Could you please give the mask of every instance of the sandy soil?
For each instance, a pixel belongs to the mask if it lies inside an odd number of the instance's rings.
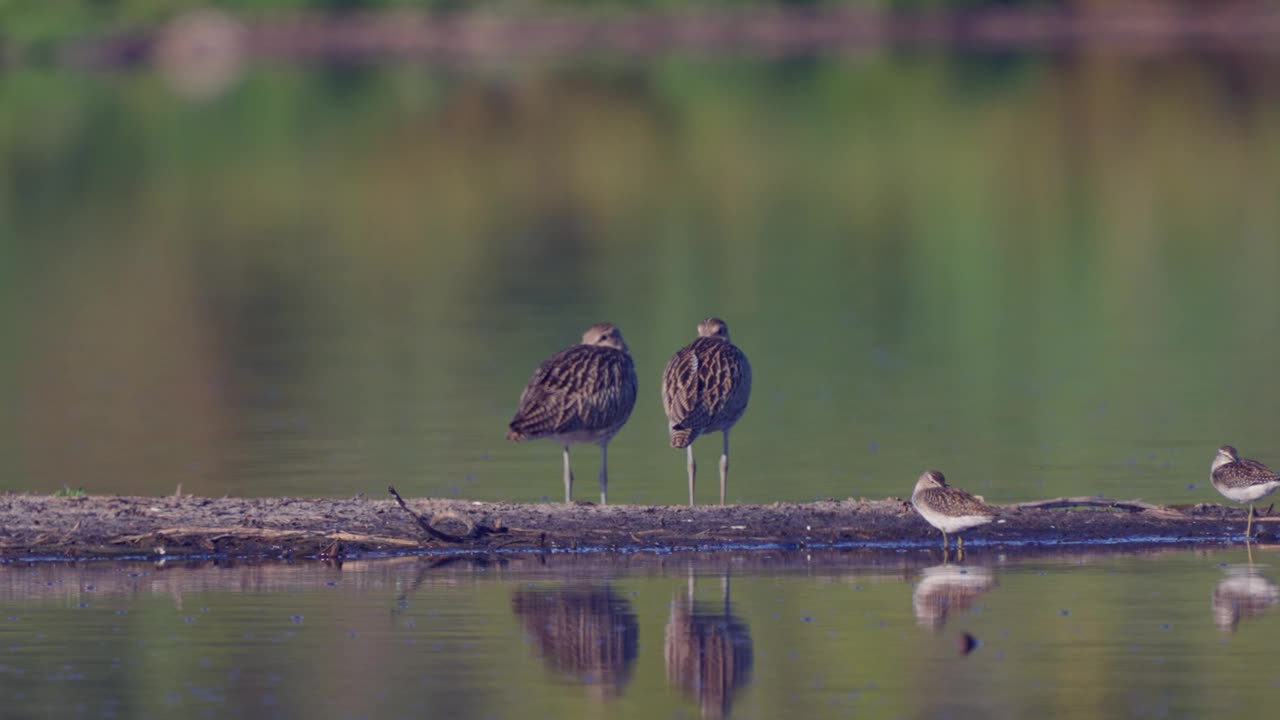
[[[433,499],[408,500],[408,505],[432,531],[393,500],[353,499],[153,497],[59,497],[12,494],[0,496],[0,558],[155,557],[176,555],[258,557],[350,557],[374,553],[485,552],[508,550],[663,550],[749,547],[914,546],[940,542],[940,536],[901,499],[851,500],[788,504],[683,507],[573,504],[513,504]],[[1241,540],[1246,509],[1216,505],[1158,506],[1140,504],[1116,507],[1005,507],[997,522],[965,533],[971,544],[1006,545],[1088,543],[1121,545]],[[1261,541],[1276,541],[1280,517],[1255,519],[1255,533]]]

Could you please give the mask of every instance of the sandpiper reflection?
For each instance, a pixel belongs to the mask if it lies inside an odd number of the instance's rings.
[[[946,563],[924,569],[913,593],[913,609],[919,625],[940,629],[944,627],[950,613],[965,611],[971,607],[976,597],[991,590],[996,584],[992,571],[987,567],[971,565],[955,565]]]
[[[730,582],[727,574],[721,578],[722,604],[695,602],[694,597],[694,576],[690,573],[686,596],[673,598],[665,636],[665,655],[668,683],[679,687],[689,696],[698,700],[703,717],[724,717],[729,714],[735,692],[749,683],[753,662],[753,649],[749,628],[744,621],[733,615],[730,602]]]
[[[1212,600],[1215,622],[1221,631],[1234,632],[1241,620],[1258,616],[1280,601],[1280,587],[1259,573],[1259,569],[1251,565],[1226,567],[1225,576],[1215,587]]]
[[[617,697],[630,679],[638,653],[638,621],[630,603],[607,585],[590,584],[516,590],[512,598],[512,610],[522,622],[536,649],[550,670],[559,674],[572,676],[584,684],[598,689],[605,697]]]

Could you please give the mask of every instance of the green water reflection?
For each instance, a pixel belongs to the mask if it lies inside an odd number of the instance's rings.
[[[618,502],[682,502],[683,457],[667,447],[657,385],[664,362],[708,313],[725,316],[756,371],[753,403],[736,430],[731,502],[906,494],[919,471],[932,466],[994,502],[1095,493],[1170,502],[1217,501],[1206,480],[1213,449],[1227,441],[1265,462],[1280,462],[1272,384],[1280,342],[1280,242],[1280,104],[1275,57],[1094,55],[958,57],[914,53],[776,61],[663,60],[645,64],[299,67],[257,64],[217,99],[187,102],[152,71],[75,73],[32,68],[6,72],[0,111],[0,249],[4,279],[0,488],[48,491],[67,485],[101,493],[379,494],[390,481],[408,493],[513,500],[559,496],[559,457],[553,444],[509,445],[503,430],[533,367],[600,319],[622,327],[641,373],[641,402],[610,448],[611,498]],[[592,469],[592,449],[576,453]]]
[[[1025,717],[1050,711],[1057,717],[1256,715],[1271,708],[1280,689],[1280,671],[1269,659],[1280,635],[1274,547],[1118,554],[1020,555],[972,552],[965,564],[940,565],[939,551],[772,553],[684,556],[511,557],[480,562],[415,559],[324,565],[252,565],[44,564],[0,567],[0,700],[35,716],[124,717],[721,717]],[[963,632],[978,639],[968,656],[959,651]]]

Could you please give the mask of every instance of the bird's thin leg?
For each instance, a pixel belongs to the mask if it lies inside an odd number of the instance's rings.
[[[687,448],[687,464],[688,480],[689,502],[690,507],[694,505],[694,494],[696,467],[694,456],[693,446],[691,443]]]
[[[1251,524],[1253,516],[1254,510],[1254,505],[1251,503],[1248,518],[1245,536],[1246,541],[1249,541],[1251,537],[1250,533],[1251,531]]]
[[[564,479],[565,497],[565,502],[569,504],[572,500],[571,495],[572,495],[573,475],[570,462],[569,445],[565,444],[563,448]]]
[[[943,540],[943,545],[944,553],[948,548],[948,541],[947,534],[944,529],[942,532]]]
[[[957,534],[957,561],[963,561],[963,537]]]
[[[601,505],[607,505],[607,485],[608,481],[607,468],[607,441],[601,444],[602,457],[601,462],[601,466],[599,478],[601,498]]]
[[[726,429],[723,433],[723,446],[722,455],[720,459],[720,504],[723,506],[726,500],[727,475],[729,463],[729,431]]]

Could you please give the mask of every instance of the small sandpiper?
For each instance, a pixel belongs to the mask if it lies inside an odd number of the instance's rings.
[[[944,553],[948,548],[947,533],[957,534],[957,550],[963,553],[963,540],[958,534],[964,530],[992,522],[995,518],[996,511],[981,499],[961,489],[947,485],[944,475],[940,471],[933,470],[922,473],[915,486],[911,500],[914,507],[928,523],[942,532]]]
[[[1229,445],[1224,445],[1218,449],[1211,466],[1211,484],[1226,498],[1239,503],[1250,503],[1250,508],[1245,535],[1247,540],[1250,536],[1252,519],[1254,515],[1254,504],[1280,487],[1280,476],[1265,465],[1254,460],[1240,458],[1235,448]]]

